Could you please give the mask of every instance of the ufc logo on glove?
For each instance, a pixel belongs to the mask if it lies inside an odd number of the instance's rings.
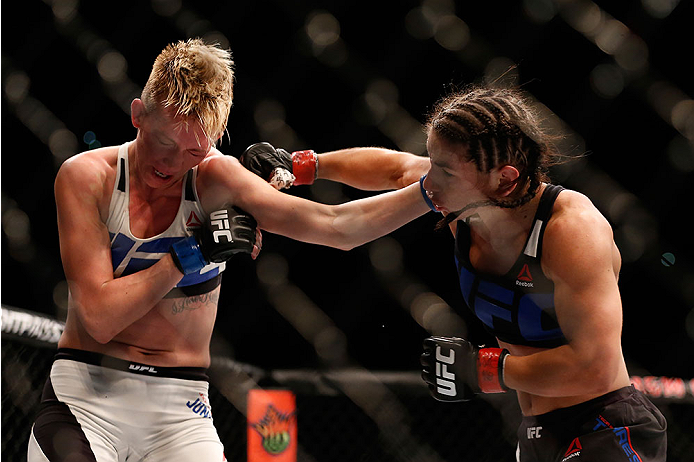
[[[210,220],[211,226],[216,226],[218,230],[213,231],[213,238],[216,243],[220,243],[219,237],[223,235],[226,239],[226,242],[232,242],[232,236],[230,230],[230,225],[228,217],[228,213],[226,209],[222,209],[211,213]]]
[[[449,356],[443,356],[441,346],[437,345],[435,354],[436,360],[435,369],[436,367],[437,385],[437,389],[438,393],[449,396],[456,396],[455,374],[448,370],[448,365],[452,366],[455,361],[455,352],[453,349],[449,349]]]
[[[467,401],[471,399],[478,393],[499,393],[508,390],[503,381],[503,362],[508,354],[508,350],[497,348],[479,348],[463,338],[453,337],[432,336],[423,341],[424,352],[419,359],[423,367],[422,376],[434,398],[441,401]]]

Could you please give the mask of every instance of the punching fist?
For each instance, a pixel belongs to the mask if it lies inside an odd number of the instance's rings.
[[[453,337],[434,337],[425,338],[423,345],[425,351],[421,356],[421,363],[423,367],[422,377],[429,387],[430,392],[435,399],[442,401],[469,401],[478,393],[499,393],[508,390],[503,381],[503,362],[509,353],[507,349],[493,348],[480,348],[461,338]]]
[[[225,207],[211,213],[204,226],[197,230],[195,234],[174,243],[170,249],[174,262],[180,271],[185,275],[197,272],[209,263],[220,263],[228,260],[237,253],[245,253],[252,254],[256,243],[256,234],[257,222],[251,215],[235,207]]]
[[[270,143],[260,142],[248,147],[239,159],[243,166],[270,183],[277,189],[287,188],[293,185],[299,185],[312,184],[316,177],[318,158],[315,152],[311,150],[303,151],[297,151],[292,153],[280,148],[274,148]]]

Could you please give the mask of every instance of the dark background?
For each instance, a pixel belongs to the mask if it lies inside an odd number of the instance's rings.
[[[452,86],[492,80],[515,65],[503,78],[520,85],[543,106],[567,135],[563,148],[566,154],[586,156],[554,171],[555,181],[587,194],[611,222],[624,260],[620,281],[624,307],[624,351],[632,374],[693,377],[694,281],[690,246],[694,160],[694,112],[692,76],[692,2],[682,1],[668,14],[652,15],[646,6],[669,2],[556,2],[541,0],[519,2],[373,1],[160,1],[79,2],[26,0],[2,7],[2,303],[64,317],[66,288],[60,262],[52,185],[58,166],[69,155],[100,145],[116,145],[136,137],[127,110],[145,82],[154,59],[165,44],[196,35],[215,40],[232,49],[236,66],[235,100],[221,151],[237,157],[251,143],[263,140],[291,150],[312,148],[319,152],[353,146],[382,146],[425,154],[419,126],[431,105]],[[411,316],[407,287],[436,295],[461,315],[474,342],[493,342],[462,305],[452,257],[452,236],[432,230],[438,218],[431,213],[394,232],[388,239],[347,252],[304,244],[266,233],[259,261],[237,256],[225,273],[213,347],[216,352],[264,367],[285,368],[359,364],[371,369],[417,370],[421,341],[428,331]],[[312,315],[301,310],[279,313],[272,286],[258,277],[264,271],[279,272],[281,283],[301,290],[314,305]],[[316,185],[293,188],[289,193],[331,203],[368,194],[320,180]],[[315,315],[316,309],[328,315],[335,328],[313,337],[287,320],[297,313],[300,320]],[[373,266],[371,256],[383,248],[401,250],[402,263],[392,280]],[[339,38],[317,35],[315,31],[328,31],[339,23]],[[445,39],[446,24],[455,25],[458,35]],[[598,18],[590,28],[580,26],[580,18]],[[674,255],[674,265],[662,260],[664,254]],[[397,115],[392,125],[383,114]]]

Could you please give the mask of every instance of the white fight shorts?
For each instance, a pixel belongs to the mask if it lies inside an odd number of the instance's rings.
[[[224,461],[223,447],[213,423],[208,394],[208,382],[203,368],[161,368],[82,351],[60,349],[53,364],[42,397],[41,407],[31,432],[28,450],[28,462],[88,461],[105,462]]]

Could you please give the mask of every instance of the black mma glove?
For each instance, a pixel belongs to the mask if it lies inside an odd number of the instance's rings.
[[[193,235],[176,242],[170,247],[170,252],[177,267],[185,275],[197,272],[209,263],[220,263],[228,260],[237,253],[252,253],[255,243],[257,222],[251,215],[236,207],[225,207],[211,213],[204,226],[197,230]]]
[[[508,390],[503,381],[503,362],[509,353],[507,349],[493,348],[479,348],[463,338],[451,337],[434,337],[425,338],[423,345],[425,351],[421,356],[421,363],[423,367],[422,377],[429,387],[430,392],[435,399],[442,401],[469,401],[478,393],[500,393]]]
[[[273,147],[269,142],[254,143],[246,149],[239,159],[243,166],[270,183],[277,189],[287,188],[293,185],[301,185],[312,184],[316,177],[318,158],[315,152],[311,150],[290,152],[283,149]]]

